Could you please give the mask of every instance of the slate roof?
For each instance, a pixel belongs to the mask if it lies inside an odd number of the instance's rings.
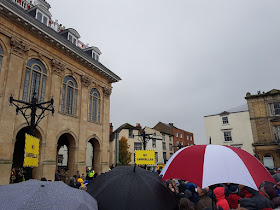
[[[33,17],[22,8],[11,1],[9,0],[0,0],[0,5],[11,12],[15,14],[20,18],[23,20],[21,26],[27,28],[28,26],[24,24],[23,24],[25,20],[28,23],[33,27],[39,30],[45,34],[43,35],[47,35],[56,41],[84,59],[88,62],[92,64],[97,68],[101,71],[100,72],[108,77],[110,82],[117,82],[121,80],[122,79],[102,64],[91,57],[78,47],[70,42],[62,36],[60,34],[49,27],[40,22]],[[1,12],[5,15],[7,15],[3,8],[0,12]]]

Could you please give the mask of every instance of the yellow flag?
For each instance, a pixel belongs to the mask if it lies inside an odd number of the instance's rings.
[[[24,163],[23,167],[38,167],[39,157],[39,143],[40,139],[37,138],[27,134],[25,136],[25,148]]]

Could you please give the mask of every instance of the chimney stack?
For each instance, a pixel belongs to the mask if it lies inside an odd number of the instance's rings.
[[[113,133],[113,126],[111,122],[110,125],[110,134]]]
[[[173,127],[173,123],[169,123],[169,125]]]
[[[141,129],[141,127],[140,123],[136,123],[136,127],[140,129]]]

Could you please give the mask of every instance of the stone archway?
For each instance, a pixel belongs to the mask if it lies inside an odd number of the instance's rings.
[[[76,174],[75,173],[76,165],[75,167],[76,162],[75,158],[76,148],[76,143],[74,138],[71,134],[67,133],[63,133],[59,138],[57,144],[57,153],[56,164],[57,164],[56,168],[61,169],[59,168],[69,169],[69,171],[70,175]],[[61,163],[61,157],[63,157]]]
[[[32,169],[28,167],[26,168],[23,167],[24,159],[25,141],[25,134],[28,133],[29,133],[29,127],[25,127],[21,129],[17,132],[16,139],[14,147],[13,159],[12,168],[14,168],[17,170],[23,169],[26,181],[27,180],[33,178],[38,178],[37,176],[38,168],[34,168]],[[42,140],[42,136],[40,132],[36,129],[35,132],[35,137],[40,138],[38,139]],[[41,153],[41,147],[40,148],[39,154],[42,154]],[[40,140],[40,145],[41,145],[41,141]],[[39,156],[40,159],[40,155]]]
[[[86,164],[87,168],[93,168],[96,172],[100,174],[101,172],[101,157],[100,159],[101,154],[100,145],[99,141],[95,138],[91,138],[87,143],[86,156]]]

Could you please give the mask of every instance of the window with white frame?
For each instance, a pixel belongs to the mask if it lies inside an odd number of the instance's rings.
[[[165,141],[165,134],[162,134],[162,140]]]
[[[156,140],[153,139],[152,142],[152,147],[154,147],[155,149],[156,145]]]
[[[69,33],[68,34],[68,40],[75,45],[76,45],[77,41],[77,40],[74,36]]]
[[[229,123],[228,120],[228,116],[223,116],[222,119],[222,124],[228,124]]]
[[[184,137],[182,136],[184,135],[180,134],[180,138]]]
[[[158,152],[155,152],[155,159],[157,163],[158,161]]]
[[[186,138],[187,136],[187,140],[189,140],[189,136],[187,134]]]
[[[178,137],[178,133],[176,133],[176,137]]]
[[[193,136],[190,136],[190,140],[193,140],[192,137]]]
[[[32,58],[33,59],[28,60],[26,66],[24,82],[23,91],[23,101],[30,102],[31,102],[34,92],[36,97],[40,102],[44,102],[45,91],[46,87],[47,73],[46,69],[44,65],[40,60]]]
[[[100,115],[101,99],[99,91],[95,88],[92,88],[90,92],[89,101],[89,121],[95,122],[96,123],[100,123]]]
[[[63,81],[62,97],[61,102],[61,112],[75,116],[76,114],[77,106],[78,88],[77,84],[75,80],[72,76],[66,76]]]
[[[1,72],[1,68],[3,57],[3,50],[0,44],[0,70]]]
[[[177,140],[176,142],[176,146],[179,146],[179,141]]]
[[[173,137],[169,136],[169,141],[172,142],[172,138]]]
[[[232,141],[232,139],[231,130],[224,130],[223,133],[224,137],[224,141],[229,142],[227,141]]]
[[[172,157],[173,153],[170,153],[170,159]]]
[[[166,143],[164,142],[162,142],[163,150],[166,150]]]
[[[273,126],[273,130],[274,138],[275,141],[280,141],[280,126]]]
[[[49,18],[43,13],[38,10],[37,9],[36,19],[42,23],[46,25],[48,25],[48,22]]]
[[[181,148],[183,146],[183,142],[181,140],[180,144]]]
[[[266,154],[266,156],[265,154],[263,158],[264,166],[265,166],[271,169],[275,168],[274,167],[274,162],[273,158],[270,154]]]
[[[138,142],[135,142],[134,145],[134,150],[142,150],[142,143]]]
[[[276,102],[274,103],[270,103],[269,105],[270,115],[273,116],[280,116],[280,102]]]

